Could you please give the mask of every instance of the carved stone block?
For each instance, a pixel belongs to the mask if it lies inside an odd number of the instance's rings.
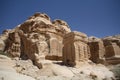
[[[105,58],[105,48],[103,43],[102,40],[98,40],[100,41],[95,41],[94,43],[94,41],[89,43],[91,56],[90,58],[93,62],[98,63],[103,63]]]
[[[64,43],[63,52],[63,60],[64,64],[68,65],[73,66],[77,65],[78,62],[83,61],[87,61],[88,60],[90,56],[89,52],[89,48],[87,44],[88,41],[87,36],[86,34],[74,31],[74,32],[69,33],[65,35],[63,42]]]

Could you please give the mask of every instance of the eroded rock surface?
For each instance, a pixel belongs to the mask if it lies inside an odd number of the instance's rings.
[[[88,39],[86,34],[75,31],[70,33],[69,33],[64,36],[64,40],[63,41],[64,45],[63,52],[63,62],[64,64],[74,66],[78,64],[78,63],[82,61],[86,61],[89,60],[90,54],[89,48],[87,44],[88,43]]]
[[[105,55],[106,59],[107,62],[111,64],[116,64],[120,63],[120,35],[115,35],[117,36],[111,36],[104,38],[103,39],[104,44],[106,53]]]
[[[9,30],[5,30],[1,36],[1,50],[3,50],[4,49],[4,52],[5,52],[10,56],[14,58],[14,57],[18,57],[24,59],[31,59],[34,63],[34,64],[38,65],[39,68],[42,68],[41,63],[40,65],[41,60],[49,59],[52,60],[62,60],[62,53],[63,43],[62,45],[63,36],[69,32],[71,32],[71,31],[68,25],[65,21],[61,20],[56,20],[52,22],[51,23],[50,17],[43,13],[36,13],[32,16],[22,24],[18,25],[15,29]],[[3,45],[2,40],[5,44],[5,49],[4,48],[4,44]]]
[[[99,67],[95,65],[92,64],[97,63],[101,63],[107,65],[112,64],[118,64],[119,66],[120,60],[120,35],[111,36],[100,39],[100,38],[93,37],[89,37],[85,34],[80,32],[74,31],[72,32],[69,26],[65,21],[58,19],[51,21],[50,17],[47,14],[43,13],[36,13],[33,15],[27,20],[23,23],[17,26],[13,29],[8,29],[3,31],[3,32],[0,36],[0,51],[3,51],[0,54],[9,56],[12,60],[8,61],[8,64],[13,62],[14,60],[14,67],[10,65],[5,65],[6,66],[10,66],[10,71],[11,69],[14,75],[19,76],[17,75],[20,75],[18,73],[22,74],[30,76],[38,80],[50,80],[54,78],[54,79],[59,80],[58,78],[62,78],[64,80],[76,80],[80,79],[82,80],[87,79],[91,80],[95,79],[102,80],[110,80],[114,79],[114,77],[112,73],[105,67]],[[8,74],[12,74],[12,73],[7,72],[0,72],[0,75],[1,79],[3,80],[3,78],[5,74],[9,77],[14,76]],[[56,63],[53,62],[56,61],[64,61],[60,64]],[[9,67],[4,69],[4,67],[0,66],[1,68],[0,69],[7,70],[5,69],[9,70]],[[62,65],[63,63],[68,66],[66,66]],[[93,68],[97,70],[96,71],[92,70]],[[105,76],[104,74],[103,76],[105,70],[106,71]],[[14,78],[18,80],[19,77]],[[30,78],[29,80],[35,80],[31,78]],[[0,60],[2,66],[2,60]],[[7,79],[9,78],[5,78],[5,80],[9,80]],[[13,80],[15,79],[11,78],[9,79]],[[74,66],[72,67],[67,67],[69,66]],[[103,69],[104,71],[99,71]],[[1,75],[4,75],[3,76],[2,78]],[[23,79],[19,78],[22,80],[25,80]],[[16,71],[18,72],[17,74]],[[6,64],[6,60],[5,63]]]
[[[78,32],[71,32],[69,25],[64,21],[59,19],[52,21],[48,15],[44,13],[35,13],[33,16],[29,17],[30,18],[23,23],[19,25],[15,28],[10,30],[4,30],[2,35],[0,37],[0,49],[5,52],[10,56],[14,58],[14,57],[18,57],[24,59],[31,59],[34,63],[34,64],[38,65],[39,68],[42,68],[40,61],[48,59],[49,60],[63,60],[63,62],[69,64],[69,62],[72,64],[76,65],[76,62],[82,61],[89,60],[89,59],[96,63],[101,63],[105,64],[106,63],[115,64],[113,63],[118,64],[120,61],[120,39],[119,35],[114,36],[110,36],[102,39],[94,37],[90,37],[88,38],[86,34]],[[65,58],[67,55],[69,58],[70,59]],[[75,64],[74,61],[74,60],[76,60]]]
[[[114,35],[116,36],[111,36],[100,39],[101,38],[90,37],[89,39],[89,43],[91,55],[91,58],[90,58],[93,62],[97,63],[110,64],[119,64],[120,62],[120,38],[119,37],[120,35]]]
[[[32,61],[30,60],[25,60],[13,59],[12,61],[12,59],[2,55],[0,55],[0,80],[52,80],[50,79],[55,80],[87,80],[85,79],[90,80],[95,80],[93,79],[100,80],[104,80],[102,79],[109,80],[113,80],[114,78],[114,76],[112,72],[108,70],[105,66],[101,65],[91,64],[86,63],[88,62],[84,62],[80,63],[82,65],[77,68],[73,67],[68,67],[64,65],[59,64],[60,62],[59,63],[56,61],[43,61],[45,62],[41,64],[43,64],[46,66],[41,69],[40,69],[33,65]]]
[[[4,41],[0,39],[0,51],[4,51],[5,45]]]
[[[89,37],[89,44],[88,44],[90,48],[91,57],[90,58],[93,62],[98,63],[104,63],[105,61],[105,47],[102,40],[98,38],[94,37]]]
[[[17,73],[15,69],[13,68],[15,65],[14,61],[13,61],[9,58],[3,55],[0,55],[0,80],[35,80],[35,79],[29,76],[28,76],[21,74]]]

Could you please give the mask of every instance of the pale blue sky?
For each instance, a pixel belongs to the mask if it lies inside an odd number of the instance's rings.
[[[0,32],[1,32],[5,29],[9,29],[13,28],[19,24],[23,23],[28,17],[32,15],[36,12],[40,12],[48,14],[50,16],[51,20],[57,19],[61,19],[67,21],[70,27],[71,27],[72,31],[78,31],[86,33],[89,37],[90,36],[102,37],[111,35],[120,34],[120,0],[0,0]]]

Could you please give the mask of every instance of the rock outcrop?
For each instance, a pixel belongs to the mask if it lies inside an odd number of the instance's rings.
[[[7,36],[9,36],[7,40],[6,41],[7,46],[5,47],[5,51],[7,54],[8,52],[10,56],[15,57],[20,57],[21,49],[20,51],[21,44],[20,37],[18,33],[16,32],[12,32],[14,33],[9,33],[9,35]]]
[[[74,31],[74,32],[69,33],[64,36],[64,40],[63,41],[64,45],[63,52],[63,62],[64,64],[74,66],[79,64],[79,62],[84,61],[85,61],[89,60],[90,54],[89,48],[87,44],[88,44],[88,39],[86,34]]]
[[[48,59],[53,60],[62,60],[62,53],[63,43],[62,43],[64,35],[70,32],[72,32],[71,31],[68,25],[65,21],[61,20],[54,20],[52,23],[50,19],[46,14],[42,13],[36,13],[32,16],[22,24],[17,26],[15,29],[9,30],[5,30],[1,36],[2,41],[1,42],[1,49],[2,51],[4,47],[4,43],[3,45],[2,40],[5,44],[5,47],[4,52],[5,52],[10,56],[14,58],[14,57],[18,57],[24,59],[31,59],[37,66],[38,64],[40,69],[41,67],[40,63],[41,61],[42,60]]]
[[[0,57],[2,53],[2,55],[6,55],[13,59],[13,61],[15,60],[16,65],[13,66],[16,70],[16,71],[13,71],[16,76],[20,75],[18,74],[19,73],[20,73],[31,76],[32,77],[24,76],[28,79],[35,80],[31,77],[37,78],[35,79],[39,80],[43,79],[43,76],[45,76],[45,79],[52,79],[53,77],[58,79],[58,77],[62,78],[66,80],[83,79],[85,78],[85,80],[87,79],[91,80],[95,79],[104,80],[113,80],[114,78],[113,74],[104,66],[98,66],[94,63],[111,64],[119,64],[120,62],[120,35],[110,36],[111,37],[106,37],[102,39],[94,37],[89,37],[84,33],[79,32],[75,31],[72,32],[69,26],[65,21],[58,19],[51,21],[50,17],[47,14],[43,13],[36,13],[23,23],[14,28],[15,29],[4,30],[0,37]],[[0,77],[3,80],[3,76],[5,75],[6,77],[6,72],[4,72],[0,71]],[[97,70],[96,71],[92,70],[93,68]],[[64,66],[61,64],[64,64],[68,66]],[[13,73],[7,72],[11,75]],[[0,61],[0,64],[2,64],[2,61]],[[73,67],[67,67],[69,66],[75,66]],[[100,71],[103,69],[105,71]],[[69,77],[69,79],[67,78],[65,77]],[[36,65],[37,67],[33,66]],[[33,71],[31,70],[34,69]],[[38,76],[33,76],[36,75]],[[10,77],[12,76],[7,76]],[[49,78],[47,77],[50,76]]]
[[[116,35],[118,36],[114,36],[103,38],[103,40],[104,44],[106,53],[105,56],[107,63],[113,64],[117,64],[120,63],[120,35]]]
[[[61,59],[62,55],[62,46],[63,46],[62,44],[63,36],[68,32],[66,26],[67,27],[68,27],[67,23],[65,22],[63,23],[66,23],[67,24],[63,24],[62,25],[63,21],[60,20],[61,23],[57,23],[56,25],[56,21],[52,22],[51,22],[49,17],[45,14],[35,13],[37,14],[35,14],[22,24],[20,24],[22,25],[18,28],[23,31],[22,37],[21,38],[23,43],[22,43],[24,46],[25,47],[21,50],[25,51],[22,53],[27,54],[28,57],[31,53],[32,56],[30,58],[32,57],[33,59],[31,60],[35,61],[39,59],[37,58],[44,58],[48,59],[57,60]],[[62,29],[65,27],[66,29]],[[29,49],[25,49],[26,48],[27,48]],[[61,26],[58,26],[59,25]],[[29,48],[28,47],[29,45]]]
[[[111,36],[100,39],[99,38],[91,37],[89,39],[89,45],[91,54],[91,58],[90,58],[93,62],[97,63],[110,64],[119,64],[120,62],[120,36],[118,35],[114,36]]]
[[[89,44],[91,56],[90,58],[93,62],[98,63],[104,63],[105,59],[105,48],[102,40],[98,38],[94,37],[89,37]]]
[[[63,60],[63,63],[68,64],[75,65],[81,61],[86,61],[90,59],[91,60],[96,63],[116,63],[116,64],[120,62],[119,57],[120,59],[120,39],[119,35],[113,37],[109,37],[101,39],[93,37],[89,37],[89,39],[86,34],[78,32],[71,32],[69,25],[64,21],[59,19],[52,21],[48,15],[44,13],[35,13],[33,16],[29,17],[30,18],[23,23],[19,25],[15,28],[10,30],[4,30],[2,35],[0,37],[0,50],[6,52],[6,54],[14,58],[15,57],[17,57],[26,60],[26,59],[30,59],[35,63],[33,64],[38,65],[39,68],[43,68],[42,67],[41,61],[44,60],[48,59],[49,60]]]

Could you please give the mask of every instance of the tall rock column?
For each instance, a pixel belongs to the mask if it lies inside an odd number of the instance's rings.
[[[83,61],[87,61],[89,58],[90,57],[89,48],[87,44],[88,42],[87,35],[86,34],[74,31],[75,32],[71,32],[65,35],[63,42],[64,43],[63,54],[63,63],[67,65],[74,66],[79,64],[79,62]]]

